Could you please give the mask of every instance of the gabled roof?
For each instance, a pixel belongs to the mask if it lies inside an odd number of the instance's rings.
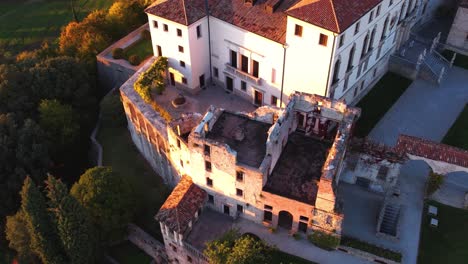
[[[187,26],[193,23],[206,16],[204,0],[156,0],[156,1],[147,8],[146,8],[145,12],[151,14],[164,18],[177,23],[182,24]]]
[[[162,222],[172,230],[181,233],[185,232],[190,221],[195,217],[195,213],[202,207],[208,194],[202,189],[192,182],[192,179],[188,176],[183,176],[178,184],[161,207],[155,217],[156,220]]]

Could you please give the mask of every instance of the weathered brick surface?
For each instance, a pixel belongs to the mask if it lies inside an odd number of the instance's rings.
[[[398,152],[402,153],[406,153],[438,161],[442,161],[448,163],[457,165],[463,167],[468,167],[468,151],[464,150],[454,147],[419,138],[411,136],[405,135],[400,135],[397,144],[395,148]]]

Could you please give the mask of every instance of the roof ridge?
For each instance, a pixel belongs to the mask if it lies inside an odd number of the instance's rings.
[[[334,5],[333,0],[329,0],[331,5],[333,14],[335,21],[335,22],[337,29],[338,32],[342,32],[341,31],[338,21],[337,16],[336,14]]]
[[[184,15],[185,21],[186,24],[189,25],[189,23],[187,15],[187,10],[185,4],[185,0],[181,0],[182,2]]]

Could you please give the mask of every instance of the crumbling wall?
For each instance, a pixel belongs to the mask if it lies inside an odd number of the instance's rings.
[[[145,252],[152,257],[156,264],[164,264],[168,262],[168,258],[164,244],[156,240],[151,236],[137,226],[133,224],[128,224],[128,239],[139,248]]]

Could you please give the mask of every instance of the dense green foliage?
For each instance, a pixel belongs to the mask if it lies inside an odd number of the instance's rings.
[[[446,263],[461,264],[467,263],[468,255],[468,211],[461,209],[452,207],[438,203],[434,201],[429,201],[424,208],[423,212],[427,212],[427,206],[432,205],[438,207],[438,213],[437,218],[439,221],[438,227],[435,228],[430,225],[430,220],[433,216],[423,213],[422,219],[418,261],[419,264],[435,264]]]
[[[102,123],[106,124],[106,126],[115,127],[122,127],[126,128],[127,121],[123,107],[120,97],[118,93],[114,94],[110,94],[104,97],[100,103],[101,109],[101,119]]]
[[[431,171],[429,174],[426,191],[426,194],[429,196],[439,189],[442,184],[444,180],[444,176],[433,172]]]
[[[135,54],[131,55],[130,55],[128,59],[129,63],[134,66],[136,66],[140,64],[141,62],[141,60],[139,56]]]
[[[328,250],[332,250],[337,248],[340,243],[340,238],[332,234],[327,233],[316,230],[311,234],[308,237],[309,241],[313,243],[315,245],[321,248]]]
[[[109,251],[109,255],[116,260],[121,264],[130,264],[147,263],[151,263],[152,258],[143,251],[137,247],[132,243],[126,240],[125,242],[111,247]]]
[[[114,48],[112,51],[112,57],[115,59],[122,59],[124,56],[124,50],[121,48]]]
[[[81,176],[79,181],[72,186],[71,193],[87,211],[91,217],[100,234],[100,238],[103,243],[112,239],[121,237],[124,233],[127,225],[133,218],[136,206],[134,190],[132,186],[128,181],[126,177],[120,175],[112,171],[111,167],[96,167],[88,170]]]
[[[164,79],[164,75],[167,69],[168,65],[168,61],[166,57],[159,57],[144,73],[140,75],[136,82],[134,84],[134,89],[141,97],[146,103],[151,103],[152,99],[151,90],[154,89],[158,93],[162,93],[165,88]]]
[[[8,216],[6,220],[6,227],[5,229],[6,237],[10,242],[9,247],[13,249],[17,252],[18,259],[20,263],[32,263],[35,257],[32,251],[31,246],[31,238],[27,228],[27,223],[26,223],[23,211],[19,210],[16,214],[12,216]]]
[[[401,262],[402,257],[401,253],[393,251],[370,244],[353,238],[345,236],[341,238],[341,245],[344,246],[353,248],[367,252],[368,252],[374,255],[398,262]]]
[[[447,133],[442,141],[442,143],[446,144],[467,150],[468,150],[468,105],[467,103],[455,122]]]

